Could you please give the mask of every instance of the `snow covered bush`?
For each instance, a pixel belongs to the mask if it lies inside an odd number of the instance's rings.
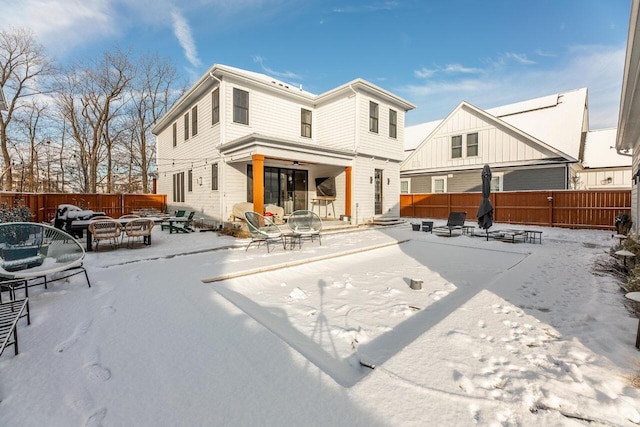
[[[11,207],[6,203],[2,203],[0,206],[0,223],[15,222],[29,222],[32,220],[33,216],[29,208],[25,206],[21,206]]]

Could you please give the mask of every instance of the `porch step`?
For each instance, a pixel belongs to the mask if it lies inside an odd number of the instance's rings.
[[[398,217],[374,217],[373,222],[374,225],[379,225],[386,226],[402,224],[406,222]]]

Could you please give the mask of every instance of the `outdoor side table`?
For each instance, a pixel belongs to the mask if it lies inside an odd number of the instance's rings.
[[[287,249],[293,250],[297,242],[299,248],[301,248],[301,235],[296,233],[286,233],[282,235],[283,238],[284,248]]]
[[[636,302],[640,303],[640,292],[630,292],[625,295],[626,298],[634,302]],[[639,319],[638,328],[638,329],[636,337],[636,343],[635,345],[637,349],[640,349],[640,321]]]
[[[534,244],[535,244],[537,240],[540,245],[541,243],[542,235],[542,231],[534,230],[527,230],[526,233],[526,240]]]

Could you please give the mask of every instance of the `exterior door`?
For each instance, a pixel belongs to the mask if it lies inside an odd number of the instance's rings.
[[[379,169],[375,169],[374,178],[374,210],[375,208],[374,215],[382,215],[383,211],[382,205],[383,201],[383,170]]]

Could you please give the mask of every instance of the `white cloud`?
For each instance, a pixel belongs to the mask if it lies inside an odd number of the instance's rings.
[[[293,72],[289,71],[280,72],[272,69],[268,67],[264,64],[264,59],[261,55],[256,55],[252,57],[254,62],[259,64],[263,71],[264,71],[269,75],[273,77],[277,77],[279,78],[286,79],[290,82],[294,80],[303,80],[301,76]]]
[[[171,14],[172,18],[174,35],[175,35],[184,51],[185,56],[192,66],[199,67],[201,63],[200,59],[198,58],[197,49],[191,33],[191,29],[187,20],[177,11],[173,11]]]
[[[414,70],[414,75],[419,78],[428,78],[434,75],[437,71],[437,70],[428,69],[424,67],[418,70]]]
[[[460,64],[448,64],[443,67],[438,67],[434,69],[429,69],[425,67],[418,70],[414,70],[414,77],[425,79],[430,78],[437,74],[470,74],[481,73],[482,71],[481,69],[477,68],[466,67]]]
[[[26,28],[32,31],[39,42],[47,47],[51,52],[58,53],[72,50],[75,47],[100,39],[114,36],[118,34],[117,15],[110,2],[101,0],[23,0],[19,1],[7,1],[0,13],[0,28]]]
[[[485,109],[584,87],[588,88],[590,130],[616,126],[619,106],[625,51],[625,47],[587,46],[576,46],[564,53],[562,62],[546,66],[539,64],[528,65],[525,69],[506,62],[500,65],[493,64],[492,68],[474,78],[461,78],[455,74],[451,75],[439,74],[437,79],[431,79],[420,84],[408,85],[393,90],[415,103],[419,107],[407,116],[407,124],[415,124],[443,118],[463,100]]]
[[[529,60],[526,54],[510,53],[506,53],[505,56],[506,59],[510,59],[515,61],[521,64],[529,65],[531,64],[535,64],[535,61]]]

